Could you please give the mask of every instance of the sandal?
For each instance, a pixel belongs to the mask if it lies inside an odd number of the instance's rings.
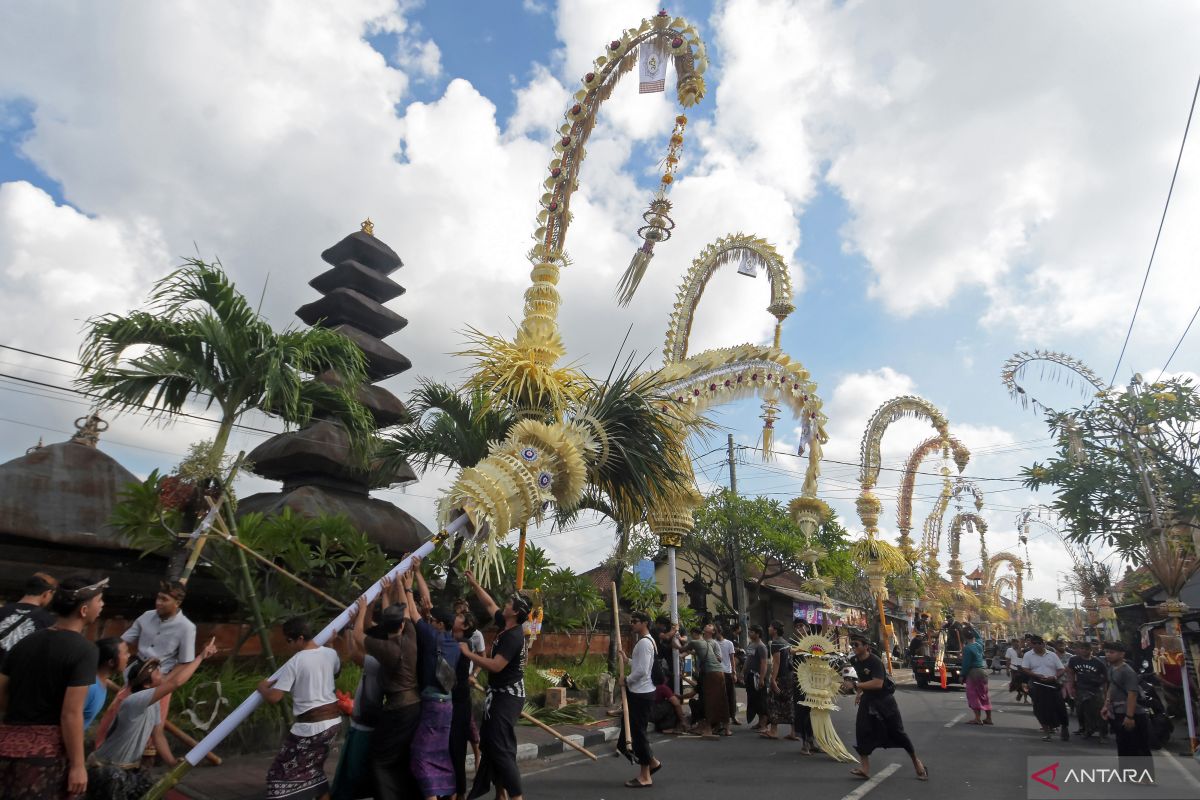
[[[929,772],[927,767],[922,761],[921,767],[921,771],[917,773],[916,778],[920,781],[928,781],[929,777]]]
[[[870,776],[859,768],[850,769],[850,775],[854,777],[860,778],[865,780],[870,778]]]
[[[776,735],[774,735],[767,732],[762,732],[758,734],[760,738],[769,739],[774,740],[780,738]]]
[[[654,785],[651,783],[641,783],[636,777],[625,782],[624,786],[628,788],[649,788]]]
[[[978,726],[983,724],[980,720],[974,719],[976,720],[970,720],[965,723],[965,724],[970,725],[974,725]]]
[[[660,760],[657,766],[652,766],[649,771],[652,776],[662,768],[663,764]]]
[[[791,741],[801,741],[801,738],[793,734],[790,734],[782,738]]]

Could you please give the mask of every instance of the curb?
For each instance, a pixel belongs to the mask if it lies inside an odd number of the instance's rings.
[[[574,751],[556,739],[542,744],[526,743],[519,744],[517,748],[517,762],[523,762],[532,761]],[[620,728],[616,726],[595,729],[583,735],[576,734],[568,735],[565,738],[584,748],[588,748],[618,739],[620,734]],[[475,770],[474,755],[469,753],[466,759],[466,769]]]

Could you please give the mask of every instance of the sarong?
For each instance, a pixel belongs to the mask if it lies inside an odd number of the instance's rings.
[[[794,718],[793,707],[793,677],[790,673],[780,675],[777,684],[779,688],[778,692],[771,691],[768,686],[768,715],[770,723],[774,725],[783,724],[791,724]]]
[[[1034,714],[1042,728],[1048,729],[1068,724],[1068,720],[1063,699],[1058,685],[1054,684],[1041,683],[1036,678],[1030,682],[1030,695],[1032,700]]]
[[[858,708],[856,723],[856,742],[855,749],[860,755],[868,756],[876,749],[901,748],[911,754],[914,750],[912,743],[903,728],[903,722],[894,696],[890,694],[874,697],[864,692]]]
[[[359,728],[351,724],[348,728],[346,738],[341,750],[333,781],[331,800],[353,800],[359,798],[376,796],[375,785],[370,759],[370,752],[373,730]]]
[[[87,797],[91,800],[140,800],[156,783],[155,778],[147,772],[140,769],[126,769],[108,764],[88,763],[88,786]]]
[[[992,711],[989,695],[989,683],[987,673],[981,668],[973,668],[969,673],[965,683],[966,695],[969,708],[974,711]]]
[[[509,797],[523,795],[520,772],[516,762],[517,748],[515,725],[524,704],[524,697],[489,688],[485,700],[485,711],[480,733],[481,758],[469,796],[470,800],[479,797],[490,791],[493,785],[508,792]]]
[[[328,792],[328,780],[324,772],[324,765],[329,753],[330,746],[336,737],[339,725],[333,726],[313,736],[303,737],[288,732],[276,757],[267,772],[267,798],[293,798],[297,800],[315,800]]]
[[[455,775],[449,749],[449,740],[453,709],[449,695],[433,697],[427,695],[422,697],[420,722],[412,743],[411,769],[420,788],[422,797],[452,795],[456,789]]]
[[[67,796],[67,759],[59,725],[0,725],[0,800],[64,800]]]
[[[703,674],[704,688],[704,715],[706,720],[713,729],[722,728],[729,724],[729,712],[725,689],[725,680],[723,672],[716,671]]]

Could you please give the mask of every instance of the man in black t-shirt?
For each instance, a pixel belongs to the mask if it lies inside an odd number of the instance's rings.
[[[27,580],[23,595],[19,601],[0,607],[0,661],[20,641],[33,632],[49,627],[54,623],[55,616],[45,609],[50,603],[58,582],[51,576],[42,572],[36,572]]]
[[[856,634],[849,637],[855,658],[850,662],[857,676],[855,703],[858,707],[856,723],[856,748],[860,757],[860,766],[850,771],[856,777],[867,779],[870,775],[869,755],[876,749],[902,747],[909,755],[918,779],[923,781],[928,779],[928,771],[916,754],[912,743],[904,730],[901,716],[894,694],[895,683],[887,676],[884,664],[872,651],[868,640],[861,635]]]
[[[473,653],[465,642],[460,645],[462,655],[489,673],[483,722],[480,731],[482,757],[469,798],[482,796],[494,785],[498,793],[504,790],[510,800],[522,800],[523,795],[520,772],[517,766],[515,724],[523,708],[525,695],[524,672],[526,653],[523,626],[533,606],[528,597],[518,592],[513,594],[501,609],[468,569],[464,574],[480,602],[501,630],[494,639],[490,656]]]
[[[109,581],[75,577],[65,579],[55,592],[50,608],[56,613],[55,625],[28,635],[13,647],[0,666],[0,713],[6,714],[0,729],[0,788],[21,787],[27,797],[55,797],[83,794],[87,789],[87,774],[84,756],[83,709],[89,688],[96,680],[99,652],[82,634],[83,628],[97,619],[103,608],[103,592]]]
[[[1107,668],[1104,662],[1093,654],[1092,643],[1084,641],[1077,648],[1077,653],[1067,661],[1066,670],[1074,676],[1076,699],[1076,710],[1080,727],[1075,733],[1086,738],[1099,733],[1099,740],[1102,744],[1107,741],[1105,727],[1100,715],[1104,700],[1104,687],[1106,680]]]

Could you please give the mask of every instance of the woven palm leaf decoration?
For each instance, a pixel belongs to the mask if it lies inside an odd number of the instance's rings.
[[[847,763],[857,763],[858,759],[845,746],[833,726],[830,712],[839,709],[834,701],[842,682],[842,675],[827,662],[826,657],[836,655],[836,647],[830,639],[817,633],[802,638],[792,646],[799,656],[795,670],[799,686],[805,694],[805,699],[799,702],[811,709],[811,720],[815,742],[822,751],[835,760]]]

